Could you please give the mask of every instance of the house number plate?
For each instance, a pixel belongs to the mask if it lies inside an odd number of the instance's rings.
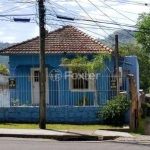
[[[12,78],[9,78],[9,89],[15,89],[16,87],[16,79]]]

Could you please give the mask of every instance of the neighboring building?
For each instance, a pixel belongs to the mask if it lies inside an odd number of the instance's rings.
[[[115,62],[113,54],[113,50],[109,48],[101,43],[95,40],[81,31],[72,26],[66,26],[62,28],[49,33],[46,36],[46,43],[45,47],[46,49],[45,54],[46,52],[46,101],[47,105],[57,106],[58,105],[78,105],[82,104],[83,97],[87,97],[86,98],[88,105],[93,105],[94,93],[93,80],[87,79],[84,86],[78,79],[78,81],[65,76],[65,71],[69,70],[65,68],[61,65],[61,59],[65,57],[69,58],[73,58],[76,54],[87,55],[90,60],[92,55],[105,52],[110,54],[112,57],[111,61],[106,60],[105,62],[106,68],[102,71],[98,77],[97,82],[98,105],[105,104],[107,100],[112,98],[116,94],[111,88],[111,80],[115,71]],[[10,89],[10,97],[12,101],[19,100],[19,105],[27,104],[30,105],[39,105],[39,37],[37,37],[32,39],[12,46],[2,50],[0,52],[1,55],[9,56],[10,78],[14,78],[16,80],[16,84],[15,89]],[[133,73],[136,78],[137,87],[139,87],[139,79],[138,75],[139,73],[137,60],[135,56],[130,56],[128,57],[121,57],[119,61],[120,77],[120,91],[129,91],[127,73]]]
[[[8,81],[9,77],[7,73],[7,75],[3,72],[0,71],[0,107],[6,107],[10,106],[10,95],[8,85]]]

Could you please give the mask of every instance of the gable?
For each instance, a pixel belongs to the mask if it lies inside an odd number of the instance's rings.
[[[58,29],[47,34],[46,33],[45,46],[45,53],[47,54],[64,53],[68,53],[77,54],[75,53],[82,54],[94,54],[104,52],[112,53],[114,51],[103,44],[95,40],[83,32],[72,26],[65,26],[65,27]],[[39,52],[39,37],[37,37],[32,39],[31,39],[12,46],[7,48],[0,51],[0,54],[38,54]]]

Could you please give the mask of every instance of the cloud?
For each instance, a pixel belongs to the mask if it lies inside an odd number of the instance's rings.
[[[128,2],[121,3],[117,0],[89,0],[95,5],[91,4],[88,0],[77,0],[82,7],[84,8],[87,13],[87,14],[83,11],[81,7],[74,1],[76,0],[50,0],[52,1],[46,0],[45,4],[48,9],[49,9],[49,13],[63,15],[69,17],[80,19],[90,19],[108,22],[117,22],[122,24],[126,24],[135,25],[138,17],[138,14],[144,12],[149,12],[150,8],[150,7],[146,6],[137,5],[129,3],[129,0],[125,0]],[[14,23],[0,21],[0,35],[6,35],[0,37],[0,40],[10,42],[19,42],[35,37],[39,35],[39,26],[37,26],[36,22],[35,24],[27,23],[18,23],[12,22]],[[72,21],[63,20],[55,21],[58,19],[57,18],[50,16],[48,16],[46,21],[50,24],[57,24],[62,25],[66,24],[71,24],[79,28],[84,32],[92,36],[93,37],[104,37],[113,32],[115,29],[111,30],[105,27],[106,28],[99,27],[102,26],[121,28],[120,26],[116,26],[112,24],[104,24],[100,23],[99,25],[95,23],[87,22],[81,20],[77,22],[80,24],[76,24],[77,21],[71,22]],[[20,3],[15,5],[19,8],[16,10],[9,13],[13,14],[15,13],[20,14],[35,13],[35,10],[33,10],[33,7],[25,8],[32,5],[30,4],[26,4],[24,5]],[[61,26],[53,25],[49,25],[51,26],[46,25],[46,29],[50,31]],[[5,10],[10,9],[14,7],[14,3],[13,6],[9,5]],[[149,2],[149,0],[141,0],[143,1],[139,3]],[[2,7],[3,5],[4,7],[4,3],[0,4],[0,12]],[[139,0],[131,0],[134,2],[139,2]],[[122,26],[122,28],[128,28]],[[63,24],[63,21],[65,21],[65,23]],[[83,25],[85,24],[90,24],[88,25]],[[99,9],[95,8],[98,7]],[[55,19],[53,20],[50,19]]]
[[[31,39],[33,37],[39,36],[39,27],[40,26],[36,25],[30,35]]]
[[[15,43],[16,41],[16,37],[14,36],[2,36],[1,38],[0,36],[0,41],[12,43]]]
[[[0,35],[3,35],[5,33],[2,31],[0,31]]]

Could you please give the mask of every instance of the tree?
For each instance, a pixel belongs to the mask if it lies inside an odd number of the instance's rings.
[[[78,55],[74,57],[76,58],[70,59],[66,58],[62,58],[62,65],[65,67],[71,67],[69,68],[73,71],[72,72],[80,73],[83,72],[94,73],[94,92],[95,90],[94,95],[94,105],[98,105],[98,100],[97,89],[96,84],[97,86],[96,73],[98,71],[102,71],[104,69],[105,65],[104,61],[107,59],[110,60],[111,58],[111,56],[107,53],[100,53],[102,54],[98,54],[94,56],[92,56],[94,57],[90,60],[89,61],[87,56],[82,56]],[[83,78],[85,78],[82,75],[80,76]],[[86,103],[84,102],[83,102],[84,104]]]
[[[2,74],[7,74],[8,76],[9,72],[9,71],[5,65],[1,64],[0,65],[0,72],[4,73]]]
[[[140,43],[147,52],[150,53],[150,13],[143,13],[139,15],[138,22],[137,21],[138,32],[136,32],[135,36],[138,43]]]
[[[137,56],[139,64],[140,76],[140,88],[144,89],[144,91],[148,92],[150,89],[150,81],[149,77],[150,73],[150,59],[149,55],[140,45],[136,44],[130,44],[128,45],[127,45],[119,47],[119,51],[120,55],[126,56],[130,55],[134,55]]]

